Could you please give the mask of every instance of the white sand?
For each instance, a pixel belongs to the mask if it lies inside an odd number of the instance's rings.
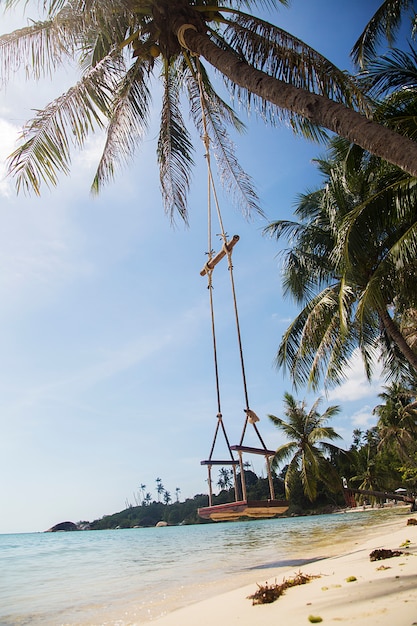
[[[254,578],[253,585],[235,590],[183,608],[156,620],[157,626],[256,626],[260,624],[282,624],[286,626],[299,626],[310,624],[309,616],[321,617],[324,624],[340,622],[357,626],[408,626],[417,625],[417,526],[406,524],[409,518],[417,519],[417,515],[404,508],[404,515],[396,515],[391,522],[375,527],[375,536],[361,545],[359,536],[357,549],[345,553],[346,545],[340,545],[339,555],[316,561],[300,568],[268,577],[268,583],[281,583],[284,578],[291,578],[299,571],[305,574],[321,576],[304,585],[290,588],[272,604],[254,605],[247,597],[257,591],[257,583],[264,584],[266,580]],[[370,562],[369,553],[378,548],[404,551],[404,555],[383,560]],[[347,582],[347,578],[355,576],[357,581]],[[408,547],[402,546],[408,540]]]

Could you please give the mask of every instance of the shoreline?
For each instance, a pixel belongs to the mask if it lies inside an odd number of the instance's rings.
[[[321,618],[323,623],[336,622],[354,623],[358,626],[378,625],[383,626],[410,626],[417,623],[417,525],[406,525],[409,519],[417,520],[417,514],[410,512],[409,507],[395,508],[395,514],[389,519],[378,524],[363,536],[338,543],[336,537],[332,546],[328,546],[325,558],[322,553],[314,555],[307,545],[302,564],[289,564],[287,569],[279,566],[266,569],[253,570],[253,583],[180,608],[154,620],[158,626],[195,626],[212,626],[212,623],[245,626],[250,626],[265,620],[277,623],[282,620],[288,626],[296,626],[312,623],[308,617]],[[299,572],[318,577],[303,585],[287,589],[284,594],[271,604],[252,605],[252,601],[248,597],[256,592],[259,585],[275,585],[294,577]],[[369,555],[375,549],[399,550],[404,553],[400,556],[371,562]],[[350,576],[356,579],[348,582]]]

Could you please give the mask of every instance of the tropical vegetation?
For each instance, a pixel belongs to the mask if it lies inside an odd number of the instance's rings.
[[[310,385],[317,389],[322,380],[328,385],[338,384],[349,372],[349,362],[356,348],[360,351],[367,376],[371,378],[377,359],[381,361],[386,379],[413,380],[417,371],[416,330],[416,314],[417,202],[415,178],[364,150],[340,138],[334,138],[329,144],[327,153],[316,161],[323,182],[320,187],[300,195],[295,212],[298,221],[276,220],[265,231],[279,240],[286,236],[291,245],[283,251],[283,283],[285,292],[302,308],[284,334],[277,355],[277,365],[288,369],[296,385]],[[411,8],[412,2],[384,2],[352,50],[354,58],[362,69],[360,79],[363,89],[374,101],[374,117],[414,140],[417,132],[417,56],[411,44],[407,49],[391,48],[386,55],[375,57],[375,47],[384,32],[391,43],[405,11]]]
[[[373,121],[373,103],[360,84],[306,44],[287,32],[245,10],[274,9],[287,4],[285,0],[162,0],[46,0],[43,4],[45,19],[0,37],[0,76],[4,83],[22,67],[31,79],[48,76],[69,60],[76,59],[82,71],[79,82],[36,114],[23,130],[21,143],[10,159],[10,170],[16,177],[18,189],[40,191],[42,183],[56,184],[59,172],[69,173],[72,146],[82,147],[90,133],[99,128],[105,128],[107,140],[93,183],[95,191],[114,176],[116,170],[133,156],[148,127],[152,95],[152,80],[155,75],[161,79],[163,92],[158,152],[162,190],[166,209],[172,217],[177,211],[186,220],[193,150],[191,137],[182,113],[180,99],[183,93],[190,105],[191,117],[200,134],[205,135],[203,119],[217,155],[222,177],[234,191],[241,206],[247,211],[260,210],[251,180],[240,168],[227,133],[227,126],[242,130],[242,123],[231,108],[214,90],[205,61],[222,74],[230,94],[250,109],[258,110],[266,121],[275,124],[283,118],[288,119],[295,130],[314,138],[326,136],[324,129],[332,131],[413,175],[417,175],[417,145],[407,137],[386,125],[384,120]],[[18,5],[20,0],[6,0],[5,7]]]
[[[312,502],[317,498],[317,482],[321,481],[334,492],[340,491],[340,478],[335,469],[329,461],[328,454],[335,451],[336,447],[330,442],[341,438],[327,422],[340,411],[340,406],[329,406],[322,415],[317,411],[321,398],[316,401],[308,412],[304,402],[298,402],[288,391],[284,396],[284,412],[287,420],[272,415],[268,416],[273,423],[290,440],[278,447],[272,461],[272,467],[276,468],[285,461],[289,461],[285,473],[285,490],[287,498],[291,497],[291,492],[296,482],[301,482],[304,493]]]
[[[360,350],[367,375],[371,377],[377,358],[380,354],[387,375],[417,371],[417,354],[412,348],[402,330],[403,323],[416,305],[416,268],[417,236],[416,188],[413,180],[404,178],[403,173],[336,138],[332,141],[328,154],[316,161],[324,179],[320,188],[300,195],[295,212],[300,221],[279,220],[269,225],[267,231],[278,240],[285,236],[291,245],[281,252],[282,260],[284,293],[291,296],[302,308],[283,335],[277,356],[277,365],[286,367],[297,385],[307,384],[317,389],[323,378],[328,385],[338,383],[348,375],[350,359],[356,349]]]
[[[273,479],[276,498],[287,498],[289,503],[288,515],[300,515],[326,513],[349,506],[342,485],[353,489],[393,494],[399,488],[409,495],[417,495],[417,396],[414,385],[394,383],[386,386],[380,395],[381,403],[376,406],[373,413],[377,418],[376,424],[364,430],[357,428],[352,432],[352,443],[347,450],[333,444],[341,438],[329,422],[339,414],[339,406],[328,406],[322,414],[319,410],[320,398],[307,410],[305,402],[297,401],[291,393],[285,393],[283,410],[286,420],[270,415],[271,421],[288,441],[278,446],[273,461]],[[83,522],[83,527],[91,529],[126,528],[154,526],[160,521],[170,525],[211,523],[198,517],[198,508],[208,506],[208,495],[200,493],[183,501],[170,502],[166,496],[161,500],[158,488],[162,481],[156,478],[157,499],[143,495],[141,500],[135,499],[136,505],[126,503],[126,509],[90,522]],[[248,500],[269,499],[268,478],[258,475],[246,464],[244,469]],[[235,501],[235,494],[228,468],[219,467],[218,494],[213,494],[213,505]],[[390,497],[357,493],[356,503],[376,505]],[[141,484],[141,493],[146,494],[146,485]]]

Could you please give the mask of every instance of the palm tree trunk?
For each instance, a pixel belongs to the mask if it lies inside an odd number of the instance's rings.
[[[383,325],[388,335],[398,348],[408,362],[414,369],[417,373],[417,356],[408,344],[399,329],[397,325],[391,317],[386,309],[380,309],[378,312]]]
[[[300,88],[295,87],[252,67],[232,51],[219,48],[207,35],[197,31],[195,26],[186,24],[181,20],[177,20],[172,29],[179,37],[181,45],[185,45],[192,53],[203,56],[208,62],[234,83],[265,100],[283,109],[288,110],[306,118],[316,125],[322,126],[390,163],[399,167],[412,176],[417,176],[417,143],[369,119],[342,104]]]

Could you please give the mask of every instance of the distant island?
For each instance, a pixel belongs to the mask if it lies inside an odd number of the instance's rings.
[[[198,516],[198,509],[208,505],[208,494],[197,494],[192,498],[167,504],[158,501],[144,502],[137,506],[130,505],[122,510],[93,521],[67,522],[62,522],[51,527],[47,532],[68,532],[84,530],[98,530],[154,527],[158,525],[166,525],[170,526],[212,523],[211,521],[202,519]],[[305,498],[301,492],[295,496],[285,516],[294,516],[327,513],[344,508],[346,504],[342,493],[329,495],[323,490],[313,504]],[[248,499],[262,500],[268,498],[269,490],[267,478],[260,478],[250,470],[245,470],[245,475],[248,485]],[[234,488],[226,489],[213,497],[213,504],[221,504],[234,501]],[[274,478],[275,493],[279,494],[279,497],[284,497],[284,483],[282,478]]]

